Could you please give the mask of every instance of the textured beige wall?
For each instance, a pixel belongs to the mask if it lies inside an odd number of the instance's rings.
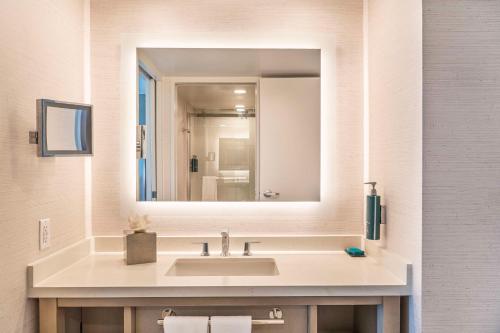
[[[4,153],[0,169],[0,331],[5,332],[37,332],[36,302],[26,300],[26,267],[29,262],[83,238],[84,234],[84,162],[82,157],[48,158],[37,158],[35,145],[28,145],[28,131],[36,128],[36,99],[41,97],[79,102],[83,98],[83,0],[40,0],[36,1],[20,0],[2,1],[0,13],[0,78],[0,151]],[[52,236],[51,248],[42,252],[38,250],[38,218],[51,218]]]
[[[362,120],[362,17],[363,4],[361,0],[264,1],[222,0],[196,1],[192,0],[176,1],[152,0],[96,0],[91,2],[92,56],[92,94],[96,112],[95,136],[96,147],[93,162],[93,232],[98,235],[121,233],[126,221],[120,215],[120,155],[120,130],[119,126],[120,108],[119,84],[120,80],[120,37],[125,33],[183,34],[200,32],[225,33],[232,32],[259,33],[263,35],[299,33],[309,34],[313,40],[320,34],[330,34],[337,42],[336,63],[336,91],[330,92],[336,95],[336,157],[338,161],[334,184],[330,184],[338,193],[329,209],[329,216],[293,217],[255,217],[241,216],[227,217],[153,216],[156,231],[172,234],[214,233],[228,225],[234,233],[360,233],[362,229],[362,148],[363,141]]]
[[[500,1],[476,0],[424,0],[423,61],[424,92],[423,133],[423,278],[423,306],[422,323],[424,332],[500,333],[500,134]]]
[[[420,332],[421,284],[422,196],[422,5],[420,0],[368,0],[367,14],[368,24],[369,111],[370,136],[369,151],[369,169],[370,179],[379,183],[378,187],[387,208],[387,224],[385,241],[379,242],[389,250],[409,259],[413,265],[413,295],[410,299],[410,310],[411,332]]]

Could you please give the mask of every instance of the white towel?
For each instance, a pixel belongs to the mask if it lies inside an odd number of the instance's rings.
[[[208,333],[208,317],[196,316],[169,316],[164,318],[163,325],[165,333]]]
[[[202,201],[217,201],[217,177],[215,176],[203,176],[202,179]]]
[[[211,320],[211,333],[251,333],[252,327],[252,320],[251,316],[212,316],[210,320]]]

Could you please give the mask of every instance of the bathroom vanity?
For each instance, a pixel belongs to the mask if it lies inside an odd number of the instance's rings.
[[[254,330],[258,332],[336,332],[340,330],[348,332],[400,332],[400,297],[410,295],[409,264],[390,253],[375,253],[362,258],[352,258],[341,250],[347,246],[357,246],[362,239],[357,236],[317,236],[313,237],[252,237],[251,240],[260,241],[252,256],[242,256],[243,245],[249,237],[232,237],[229,257],[220,257],[220,240],[216,237],[160,237],[157,263],[126,266],[121,249],[121,237],[101,237],[85,240],[29,266],[29,297],[39,299],[41,332],[71,332],[72,318],[64,313],[76,308],[121,308],[123,312],[123,332],[161,332],[161,314],[163,309],[172,309],[178,315],[209,314],[251,315],[256,320],[269,320],[269,311],[278,307],[283,313],[282,322],[265,321]],[[204,258],[197,252],[198,246],[191,243],[201,240],[208,242],[214,253]]]
[[[162,314],[175,312],[177,315],[251,315],[256,324],[254,332],[306,333],[359,332],[361,333],[399,333],[401,297],[411,295],[410,263],[366,241],[367,257],[349,257],[343,250],[348,247],[362,247],[362,181],[341,153],[339,134],[351,129],[339,127],[350,122],[335,120],[337,101],[327,92],[335,90],[336,44],[328,38],[313,45],[307,40],[292,47],[286,41],[277,42],[275,48],[244,48],[230,38],[211,48],[198,48],[202,40],[191,39],[180,47],[167,38],[158,48],[143,47],[148,44],[138,36],[123,37],[121,68],[120,152],[119,216],[114,221],[116,230],[123,227],[122,221],[132,214],[151,214],[157,219],[157,262],[126,266],[123,253],[123,236],[93,237],[68,247],[29,266],[29,297],[39,299],[40,333],[122,331],[129,332],[162,332]],[[298,234],[308,233],[305,227],[319,223],[325,225],[325,230],[343,230],[357,235],[300,236],[255,236],[245,224],[252,223],[252,229],[279,235],[286,227],[276,229],[272,222],[294,221],[286,225],[297,227]],[[173,229],[183,234],[194,230],[198,235],[225,223],[225,227],[238,227],[241,237],[167,237]],[[326,225],[339,223],[338,228],[326,228]],[[254,242],[253,254],[246,242]]]

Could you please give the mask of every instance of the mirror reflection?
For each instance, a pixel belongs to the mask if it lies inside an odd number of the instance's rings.
[[[205,84],[181,84],[177,86],[177,139],[177,200],[208,201],[252,201],[256,199],[255,183],[256,137],[255,108],[255,84],[227,84],[207,83]],[[187,166],[186,160],[190,162]]]
[[[47,127],[46,134],[46,139],[47,149],[50,151],[79,151],[86,150],[86,124],[88,115],[84,110],[63,108],[49,106],[47,107],[46,120]]]
[[[138,53],[137,132],[137,199],[141,201],[166,200],[190,201],[319,201],[320,145],[320,62],[319,50],[223,49],[139,49]]]

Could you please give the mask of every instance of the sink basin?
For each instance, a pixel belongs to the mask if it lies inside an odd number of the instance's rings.
[[[176,259],[165,275],[171,276],[271,276],[279,274],[274,258],[236,258],[220,257],[218,258],[184,258]]]

